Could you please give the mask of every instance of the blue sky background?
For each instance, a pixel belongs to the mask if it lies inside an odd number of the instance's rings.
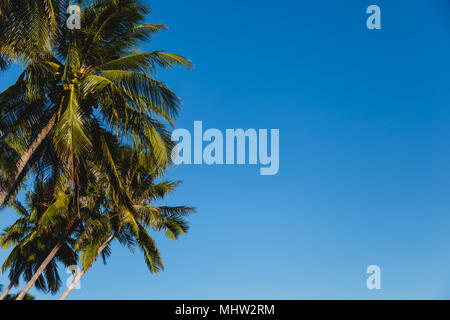
[[[168,176],[185,181],[176,193],[165,204],[196,206],[199,212],[190,218],[191,232],[176,243],[155,235],[167,270],[153,277],[149,274],[139,251],[132,253],[116,244],[107,266],[98,261],[82,281],[82,289],[71,293],[72,299],[450,299],[450,98],[450,3],[446,0],[394,0],[240,1],[154,1],[150,21],[166,23],[171,30],[157,36],[147,50],[164,49],[191,57],[197,67],[191,72],[180,70],[160,73],[158,77],[167,82],[184,100],[184,109],[176,127],[192,129],[194,120],[202,120],[204,128],[255,128],[280,129],[280,173],[275,176],[260,176],[258,166],[179,166]],[[382,291],[369,291],[366,287],[366,267],[372,264],[380,265],[382,272]],[[372,4],[380,5],[382,13],[382,30],[372,32],[366,28],[366,8]],[[17,76],[17,67],[0,76],[0,89],[6,88]],[[12,211],[4,210],[0,215],[0,226],[4,227],[15,219]],[[55,298],[31,290],[39,298]],[[61,278],[66,279],[65,270],[61,270]],[[8,284],[4,274],[0,283]],[[7,256],[1,251],[0,262]]]

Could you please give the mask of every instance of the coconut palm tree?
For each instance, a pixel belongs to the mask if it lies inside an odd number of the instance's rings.
[[[25,69],[15,84],[0,94],[0,139],[13,140],[17,138],[16,131],[24,132],[27,143],[15,148],[19,149],[15,168],[7,177],[0,193],[0,206],[4,205],[29,171],[36,166],[33,160],[43,142],[50,139],[59,157],[66,162],[66,168],[71,180],[72,190],[76,194],[77,171],[86,153],[91,151],[94,146],[100,146],[102,151],[100,155],[105,163],[109,163],[107,146],[101,133],[104,129],[138,145],[149,164],[164,167],[168,164],[172,144],[167,126],[162,121],[170,124],[179,112],[180,100],[165,84],[149,76],[156,71],[157,67],[168,68],[175,66],[191,67],[190,61],[179,55],[158,51],[141,53],[137,50],[142,41],[149,41],[153,34],[166,29],[161,23],[142,24],[149,10],[135,0],[96,0],[82,10],[82,30],[68,30],[61,6],[58,15],[54,15],[54,32],[48,32],[53,25],[42,21],[39,25],[46,35],[45,46],[32,46],[21,51],[19,55]],[[50,1],[54,3],[64,3],[67,1]]]
[[[157,232],[164,232],[167,237],[172,240],[177,240],[179,236],[187,232],[188,226],[184,218],[195,210],[185,206],[174,207],[160,206],[153,206],[152,203],[157,200],[161,200],[167,195],[175,191],[178,182],[161,181],[157,184],[155,172],[149,172],[146,167],[142,165],[137,152],[128,147],[121,147],[117,162],[118,174],[123,185],[133,204],[135,210],[131,211],[115,200],[115,196],[111,192],[107,177],[101,177],[101,171],[97,171],[91,184],[92,189],[89,195],[94,195],[93,199],[85,200],[86,203],[91,203],[93,210],[103,211],[103,215],[97,213],[97,218],[91,221],[77,240],[75,247],[81,250],[81,261],[83,268],[61,296],[59,300],[64,300],[100,255],[110,255],[110,246],[113,240],[118,239],[120,243],[130,248],[136,245],[140,247],[144,254],[144,259],[151,273],[155,273],[164,268],[159,252],[153,240],[149,234],[147,228]],[[100,194],[103,199],[98,199]]]
[[[34,233],[32,239],[42,236],[42,230],[49,227],[46,223],[54,218],[63,221],[58,241],[27,284],[18,299],[23,298],[58,252],[68,237],[82,224],[83,206],[80,202],[83,192],[83,178],[87,159],[94,161],[108,178],[115,201],[129,213],[136,215],[136,210],[119,177],[114,151],[110,143],[113,134],[140,151],[140,161],[147,170],[157,170],[158,174],[167,167],[172,146],[168,127],[179,112],[180,100],[166,85],[149,76],[159,67],[166,68],[178,65],[190,68],[191,64],[185,57],[160,51],[141,53],[137,50],[142,42],[150,40],[153,34],[166,29],[162,24],[142,24],[149,10],[134,0],[96,0],[82,10],[82,30],[70,30],[66,28],[65,13],[67,1],[50,1],[53,7],[46,6],[50,19],[43,18],[31,23],[33,28],[23,28],[19,31],[41,34],[39,42],[30,36],[23,39],[33,39],[13,50],[8,37],[0,36],[0,54],[15,58],[23,64],[24,70],[15,84],[0,94],[0,149],[8,151],[0,155],[0,169],[2,173],[0,197],[0,207],[17,192],[31,172],[40,171],[45,162],[41,159],[48,153],[54,153],[63,165],[58,172],[64,182],[55,191],[55,199],[41,219],[39,231]]]
[[[56,18],[62,19],[67,1],[33,0],[0,0],[0,70],[4,69],[13,62],[20,62],[25,65],[34,59],[39,59],[39,53],[42,49],[45,52],[49,39],[56,31]],[[0,150],[2,151],[0,159],[0,209],[4,204],[6,199],[10,197],[15,188],[19,186],[18,182],[22,181],[25,176],[24,171],[28,163],[25,158],[20,156],[28,149],[28,154],[36,153],[38,144],[30,145],[27,140],[25,144],[26,148],[17,156],[13,147],[6,142],[10,138],[6,134],[3,120],[9,116],[15,117],[8,112],[7,106],[0,106],[0,119],[4,127],[0,130]],[[18,106],[20,99],[18,98],[9,102]],[[20,136],[24,132],[18,129],[16,137]],[[31,118],[37,116],[29,114]],[[38,103],[35,108],[41,107]],[[26,131],[25,127],[20,128]],[[16,114],[20,114],[20,109]],[[9,134],[14,134],[12,130]]]
[[[145,260],[151,272],[155,273],[162,268],[162,263],[156,246],[145,228],[150,227],[157,231],[164,231],[169,238],[175,240],[181,234],[185,234],[187,230],[187,225],[183,218],[194,210],[188,207],[160,207],[150,206],[150,202],[162,198],[167,194],[173,192],[178,183],[163,182],[153,183],[158,176],[158,170],[149,170],[142,154],[129,146],[119,144],[117,137],[105,133],[106,142],[112,152],[109,156],[117,161],[114,165],[116,178],[112,179],[110,174],[105,173],[102,169],[102,162],[92,153],[88,163],[89,171],[84,172],[90,177],[85,179],[86,187],[80,196],[82,228],[75,232],[77,240],[75,247],[81,251],[83,269],[62,297],[64,299],[100,254],[104,257],[109,253],[109,245],[116,237],[121,243],[130,247],[136,244],[144,251]],[[53,226],[60,221],[65,222],[70,216],[67,208],[71,203],[68,192],[56,191],[55,202],[42,215],[38,224],[45,229]],[[42,264],[17,299],[22,299],[53,257],[52,252]],[[131,207],[127,206],[120,197],[123,193],[131,203]],[[122,191],[116,194],[114,181],[119,181]],[[33,236],[39,235],[41,231],[37,230]]]
[[[49,254],[49,249],[59,240],[55,237],[58,226],[57,223],[50,228],[41,236],[29,241],[30,237],[39,226],[38,223],[42,215],[46,210],[51,199],[51,192],[48,185],[44,185],[38,180],[33,193],[27,193],[27,207],[16,200],[12,205],[19,216],[19,219],[4,231],[0,236],[0,245],[6,249],[13,248],[11,252],[1,268],[3,272],[9,269],[9,277],[11,281],[9,285],[0,296],[0,300],[6,299],[9,292],[12,287],[18,285],[19,280],[22,275],[26,281],[30,280],[32,276]],[[58,252],[54,259],[46,266],[44,274],[40,275],[36,282],[37,289],[47,292],[55,293],[59,290],[61,282],[57,269],[57,262],[61,262],[66,266],[76,265],[77,261],[77,255],[73,248],[75,241],[74,239],[68,238]]]

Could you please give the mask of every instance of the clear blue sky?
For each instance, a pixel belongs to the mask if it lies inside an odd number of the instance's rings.
[[[165,272],[152,277],[147,271],[140,252],[131,253],[117,244],[106,268],[99,261],[82,281],[82,289],[71,293],[71,299],[378,299],[450,298],[450,3],[446,0],[413,0],[221,1],[170,1],[154,0],[151,20],[167,24],[171,30],[156,37],[149,47],[184,54],[194,61],[196,68],[190,72],[179,70],[159,74],[184,100],[184,109],[176,127],[192,129],[194,120],[202,120],[204,128],[280,128],[280,173],[275,176],[260,176],[256,166],[180,166],[171,171],[170,177],[185,180],[176,195],[167,200],[167,204],[195,205],[199,212],[190,219],[191,231],[176,244],[156,235],[166,268]],[[372,264],[380,265],[382,272],[382,291],[369,291],[366,287],[366,267]],[[372,4],[380,5],[382,13],[382,31],[369,31],[366,27],[366,8]],[[14,69],[0,76],[0,89],[4,89],[18,74]],[[0,226],[4,226],[15,218],[12,212],[5,210],[0,213]],[[53,298],[33,291],[40,298]],[[0,261],[4,260],[6,252],[0,252]],[[6,277],[1,276],[0,283],[7,284]]]

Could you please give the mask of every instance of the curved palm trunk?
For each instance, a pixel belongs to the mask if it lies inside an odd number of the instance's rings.
[[[65,300],[66,298],[75,287],[77,283],[78,283],[88,270],[89,269],[84,269],[75,277],[74,278],[72,282],[67,288],[64,292],[59,298],[58,300]]]
[[[8,287],[4,290],[0,296],[0,300],[4,300],[4,299],[9,292],[12,288],[14,285],[14,284],[18,283],[18,281],[25,267],[21,267],[20,271],[18,272],[16,276],[10,283]]]
[[[17,183],[20,176],[36,150],[45,139],[55,124],[57,115],[55,114],[48,123],[41,131],[25,153],[21,157],[17,164],[16,169],[14,176],[10,179],[4,189],[0,191],[0,209],[9,197],[14,187]]]
[[[49,254],[46,259],[42,262],[40,266],[33,276],[19,295],[15,300],[22,300],[43,272],[48,265],[56,255],[59,250],[63,245],[67,239],[67,238],[71,233],[76,221],[76,215],[73,215],[70,220],[66,228],[64,237],[59,241]]]
[[[89,269],[91,267],[84,269],[75,277],[74,278],[72,282],[60,297],[58,300],[65,300],[70,293],[75,287],[76,285],[81,279]],[[116,236],[116,234],[113,234],[100,246],[94,259],[91,265],[94,263],[102,252]]]
[[[9,292],[12,288],[14,285],[15,281],[13,281],[15,280],[11,281],[8,287],[4,290],[0,296],[0,300],[4,300],[4,299]]]
[[[43,262],[30,280],[16,299],[17,300],[22,300],[43,272],[45,269],[55,256],[59,250],[62,246],[64,242],[60,241],[52,250],[45,260]]]

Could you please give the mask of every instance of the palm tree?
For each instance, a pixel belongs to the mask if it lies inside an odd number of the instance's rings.
[[[137,152],[128,147],[122,147],[116,167],[120,168],[118,174],[125,190],[132,201],[135,210],[131,212],[119,202],[115,201],[106,177],[102,177],[99,170],[93,176],[94,180],[91,184],[92,190],[88,193],[95,198],[83,201],[91,204],[93,210],[104,211],[103,215],[97,214],[97,219],[92,220],[79,237],[75,247],[81,249],[81,261],[83,268],[59,299],[64,300],[101,254],[105,260],[105,251],[109,255],[111,242],[117,238],[121,244],[131,248],[136,244],[143,250],[145,261],[151,273],[155,273],[164,268],[158,249],[145,228],[149,227],[158,232],[162,231],[170,240],[177,240],[179,236],[187,232],[188,226],[184,219],[188,215],[193,212],[193,208],[182,206],[177,207],[157,206],[150,206],[153,201],[162,199],[167,195],[175,191],[178,182],[163,181],[155,183],[157,176],[142,165]],[[101,201],[98,195],[103,198]]]
[[[50,38],[56,31],[56,19],[62,20],[64,13],[63,9],[67,7],[67,1],[41,0],[24,0],[18,1],[4,0],[0,0],[0,70],[4,70],[13,62],[21,62],[26,66],[30,61],[39,59],[39,51],[45,51]],[[5,127],[0,130],[0,148],[3,152],[0,162],[2,162],[1,170],[0,189],[0,209],[4,204],[7,199],[18,185],[19,180],[23,180],[25,176],[24,172],[28,164],[27,155],[35,153],[37,148],[42,141],[37,141],[29,146],[26,143],[27,152],[24,151],[16,157],[12,157],[12,152],[13,148],[9,145],[5,146],[5,141],[8,138],[2,130],[9,130]],[[3,121],[5,117],[11,116],[6,107],[0,105],[0,119]],[[17,105],[21,103],[17,98],[13,103]],[[5,162],[9,170],[5,170]],[[14,162],[18,164],[15,167]]]
[[[148,73],[154,73],[158,67],[167,68],[178,65],[190,68],[191,64],[185,57],[160,51],[140,53],[136,50],[142,41],[149,40],[155,33],[166,29],[162,24],[141,24],[150,10],[133,0],[97,0],[83,9],[81,30],[70,31],[65,28],[64,1],[51,1],[54,14],[47,15],[53,19],[42,18],[31,24],[38,25],[42,41],[26,41],[45,45],[18,46],[14,51],[9,44],[9,39],[0,35],[0,55],[7,53],[20,59],[25,69],[15,84],[0,94],[0,148],[9,151],[0,156],[2,175],[0,198],[0,206],[16,193],[28,174],[39,169],[47,152],[54,152],[63,164],[65,186],[61,186],[55,193],[55,200],[44,216],[52,216],[57,212],[65,212],[65,224],[60,233],[60,238],[17,299],[23,298],[25,294],[37,280],[68,238],[79,226],[82,213],[81,199],[83,172],[87,159],[93,159],[108,177],[116,203],[134,214],[135,209],[118,176],[114,152],[109,144],[110,136],[114,134],[141,151],[140,160],[147,170],[157,169],[159,174],[168,164],[172,144],[168,127],[163,121],[171,126],[179,111],[180,100],[165,84],[150,77]],[[16,165],[12,167],[10,159],[15,159]]]
[[[0,69],[4,69],[12,62],[21,62],[25,67],[34,61],[41,60],[41,53],[49,50],[47,48],[50,41],[51,37],[55,35],[57,20],[61,22],[65,15],[64,11],[67,7],[67,1],[41,0],[24,0],[18,1],[4,0],[0,0]],[[12,166],[12,171],[5,171],[2,167],[2,181],[0,195],[0,208],[3,206],[20,181],[24,179],[26,167],[29,166],[30,158],[36,151],[42,142],[41,138],[46,132],[42,132],[32,144],[26,143],[26,147],[15,159],[16,166]],[[15,117],[6,106],[0,109],[0,119],[7,121]],[[6,139],[5,134],[14,129],[7,126],[0,129],[1,143],[4,144]],[[9,96],[4,99],[16,99],[10,102],[17,107],[22,103],[19,97]],[[38,104],[33,107],[37,108],[41,106]],[[16,128],[21,128],[19,124]],[[30,117],[36,116],[36,113]]]
[[[79,197],[82,204],[80,210],[83,227],[76,231],[78,240],[75,247],[82,250],[82,261],[83,269],[81,274],[63,296],[64,298],[96,259],[100,255],[109,252],[109,245],[116,237],[124,244],[131,247],[136,243],[144,250],[145,259],[152,273],[156,273],[163,266],[157,248],[145,228],[150,227],[158,231],[164,231],[168,237],[175,240],[180,234],[184,234],[187,230],[187,225],[182,218],[194,210],[188,207],[158,207],[148,206],[151,201],[163,197],[167,194],[174,191],[177,183],[163,182],[157,184],[153,183],[158,175],[158,170],[148,170],[147,165],[143,160],[141,153],[128,146],[121,146],[115,136],[105,134],[109,148],[112,152],[111,158],[117,159],[116,169],[117,179],[120,183],[123,192],[117,194],[110,175],[104,173],[101,167],[103,163],[95,157],[90,158],[88,166],[90,170],[85,172],[89,176],[85,182],[88,186]],[[71,204],[69,193],[57,189],[54,202],[42,215],[38,224],[45,229],[54,226],[59,220],[63,221],[70,217],[67,207]],[[37,279],[47,264],[54,257],[50,254],[18,297],[20,301],[33,283],[33,279]],[[132,202],[131,207],[124,206],[120,198],[121,194],[125,194],[127,198]],[[37,230],[34,237],[41,233]],[[29,239],[34,239],[32,235]]]
[[[0,206],[4,205],[25,176],[27,171],[35,167],[33,157],[45,140],[50,140],[60,158],[64,160],[71,179],[72,191],[76,193],[77,170],[86,152],[96,145],[102,148],[103,162],[109,163],[107,146],[103,142],[102,129],[116,134],[138,145],[150,164],[159,163],[163,168],[167,165],[172,144],[167,126],[155,118],[162,119],[171,125],[179,110],[180,100],[165,84],[147,75],[156,71],[157,67],[168,68],[176,65],[191,68],[190,61],[179,55],[158,51],[139,53],[137,49],[140,43],[150,39],[155,33],[166,29],[161,23],[141,24],[150,11],[135,0],[96,0],[82,10],[82,29],[71,31],[66,28],[64,14],[54,15],[55,32],[46,32],[45,45],[26,48],[20,52],[20,58],[24,65],[24,70],[15,84],[0,94],[0,132],[3,140],[14,140],[17,130],[24,132],[27,143],[19,148],[15,170],[9,174],[0,194]],[[40,30],[50,30],[54,24],[40,23]],[[64,3],[67,1],[50,1],[54,3]]]
[[[27,207],[23,206],[20,202],[16,201],[12,204],[20,218],[0,235],[0,245],[6,248],[14,247],[2,267],[2,271],[10,270],[9,277],[11,281],[9,285],[0,296],[0,300],[6,298],[11,288],[18,284],[20,278],[23,274],[25,280],[29,281],[35,272],[49,254],[49,248],[59,240],[55,237],[56,233],[57,223],[48,229],[42,236],[29,240],[35,230],[39,227],[38,222],[48,206],[51,196],[49,188],[38,181],[36,184],[34,192],[27,195]],[[72,249],[75,242],[72,238],[68,238],[57,254],[56,261],[52,260],[45,268],[45,273],[38,278],[36,284],[37,289],[47,292],[55,293],[59,290],[61,282],[57,269],[57,261],[61,262],[66,266],[76,265],[77,259],[77,253]]]

